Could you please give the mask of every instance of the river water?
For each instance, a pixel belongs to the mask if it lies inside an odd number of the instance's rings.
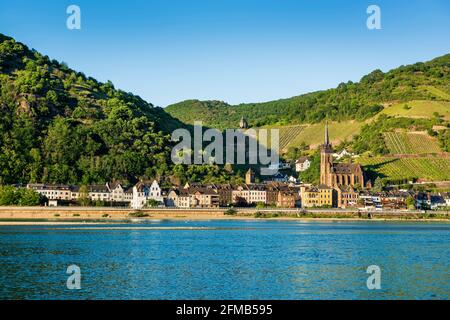
[[[450,299],[450,223],[404,222],[319,222],[260,220],[215,220],[210,221],[151,221],[143,223],[99,224],[43,226],[0,226],[0,299]],[[68,290],[67,281],[71,275],[65,272],[70,264],[80,267],[81,289]],[[381,289],[369,290],[367,286],[367,268],[372,265],[378,266]]]

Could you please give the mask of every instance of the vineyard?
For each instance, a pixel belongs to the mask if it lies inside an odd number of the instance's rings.
[[[416,154],[437,153],[441,152],[441,150],[436,139],[431,137],[425,132],[385,132],[385,141],[390,153],[395,154]]]
[[[305,126],[303,125],[293,125],[295,126],[291,126],[271,127],[264,128],[262,129],[267,129],[268,139],[268,144],[270,147],[271,137],[270,130],[273,129],[278,129],[279,131],[279,146],[280,150],[285,150],[296,137],[304,130]]]
[[[364,123],[356,121],[345,121],[341,122],[333,122],[329,124],[329,135],[332,143],[335,145],[339,144],[339,142],[346,140],[352,140],[353,136],[357,135],[360,131],[360,129]],[[299,134],[291,141],[290,146],[297,146],[303,143],[310,146],[314,148],[323,143],[324,139],[324,132],[325,126],[324,122],[319,124],[316,124],[305,126],[304,130]]]
[[[281,127],[279,132],[280,138],[280,150],[282,150],[288,147],[291,142],[304,130],[305,126],[298,125],[296,126],[289,126]]]
[[[450,159],[442,158],[426,158],[422,157],[414,158],[400,158],[378,157],[362,157],[358,159],[365,171],[374,173],[389,180],[399,180],[424,179],[428,181],[439,181],[450,180]]]
[[[279,126],[273,126],[263,127],[266,129],[279,129],[280,146],[280,150],[286,151],[288,147],[297,147],[303,144],[305,144],[314,148],[323,143],[325,124],[323,123],[317,123],[319,124],[305,125]],[[365,123],[354,121],[345,121],[343,122],[334,122],[329,124],[329,128],[330,138],[333,144],[337,145],[340,142],[344,140],[351,140],[353,136],[359,133],[361,126]],[[270,137],[269,139],[269,146],[270,144]]]

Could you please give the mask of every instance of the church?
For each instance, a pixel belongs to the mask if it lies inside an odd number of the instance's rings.
[[[332,146],[329,139],[328,124],[326,124],[325,131],[325,136],[324,143],[321,147],[320,182],[321,185],[325,185],[332,188],[338,188],[344,186],[349,186],[354,187],[356,184],[363,188],[367,185],[364,176],[364,172],[359,164],[349,163],[333,163],[333,153]]]

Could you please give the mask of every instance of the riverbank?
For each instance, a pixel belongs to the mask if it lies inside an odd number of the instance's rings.
[[[306,211],[297,209],[282,209],[276,208],[270,209],[240,208],[233,214],[226,214],[226,208],[214,209],[168,209],[162,208],[137,211],[127,208],[98,208],[76,207],[0,207],[0,225],[61,224],[98,223],[139,221],[150,220],[246,220],[250,219],[307,220],[347,220],[351,221],[364,220],[421,221],[437,221],[450,222],[450,216],[445,212],[390,211],[364,212],[355,210],[319,209]]]

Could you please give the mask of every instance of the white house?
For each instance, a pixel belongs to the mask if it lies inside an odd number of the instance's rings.
[[[133,188],[133,197],[131,203],[131,207],[135,209],[142,209],[146,205],[148,200],[154,200],[163,203],[162,191],[157,181],[155,179],[152,184],[149,186],[141,182],[137,183]]]
[[[126,201],[125,196],[125,191],[123,187],[120,183],[107,183],[106,185],[110,192],[110,195],[111,201],[116,202],[124,202]]]
[[[346,156],[350,156],[353,157],[354,155],[354,154],[349,152],[345,149],[341,150],[341,151],[337,153],[333,153],[333,157],[337,159],[338,160],[339,160],[344,157]]]
[[[106,184],[104,185],[90,185],[88,186],[88,190],[89,198],[93,201],[99,200],[100,201],[104,201],[106,202],[111,201],[111,193],[107,185]]]
[[[236,187],[232,192],[232,202],[237,203],[244,202],[248,204],[263,203],[267,203],[267,191],[264,185],[258,184],[253,184],[251,185],[241,185]]]
[[[72,198],[72,190],[71,186],[66,185],[38,184],[28,184],[26,188],[34,190],[45,197],[50,200],[71,200]]]
[[[163,201],[162,195],[162,191],[157,181],[155,180],[151,183],[149,194],[149,199],[153,199],[157,201]]]
[[[297,172],[301,172],[307,170],[310,166],[311,162],[310,161],[307,157],[300,157],[300,158],[296,160],[295,165],[295,171]]]

